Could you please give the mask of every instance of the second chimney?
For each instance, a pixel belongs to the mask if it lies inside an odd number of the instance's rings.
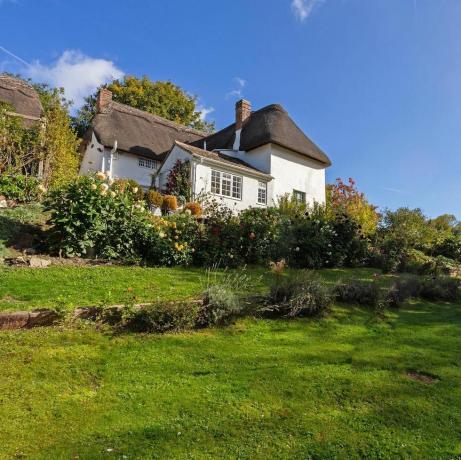
[[[247,119],[248,119],[251,114],[251,103],[244,99],[240,99],[236,104],[236,130],[238,130],[242,129],[243,125]]]
[[[101,88],[98,93],[97,98],[96,107],[97,113],[101,113],[106,106],[111,102],[112,102],[112,92],[109,90],[105,88]]]

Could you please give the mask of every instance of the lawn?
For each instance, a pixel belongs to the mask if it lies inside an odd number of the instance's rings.
[[[454,459],[461,457],[461,304],[437,304],[414,302],[390,314],[386,321],[377,321],[371,312],[353,307],[335,307],[329,318],[318,320],[242,320],[227,328],[173,335],[115,335],[94,330],[90,325],[81,329],[50,328],[0,333],[0,458],[66,459],[133,458],[187,459],[362,458]],[[439,378],[434,384],[417,381],[407,377],[407,370],[423,371]]]
[[[137,302],[143,302],[155,300],[177,300],[197,296],[205,289],[208,279],[223,276],[223,271],[215,271],[209,276],[204,269],[184,268],[152,268],[109,266],[88,266],[82,267],[56,266],[43,269],[17,268],[0,268],[0,311],[23,310],[44,307],[58,307],[70,309],[79,306],[107,305],[125,303],[135,297]],[[347,270],[333,269],[317,271],[330,284],[342,278],[370,279],[374,270],[370,269]],[[246,268],[251,292],[260,292],[267,288],[269,282],[268,269],[260,268]],[[384,277],[383,282],[390,281],[392,277]]]

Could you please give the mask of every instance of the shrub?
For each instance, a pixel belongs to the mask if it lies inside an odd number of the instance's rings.
[[[218,285],[210,286],[206,291],[204,295],[204,303],[199,315],[199,325],[203,327],[217,325],[222,325],[227,323],[242,312],[243,307],[241,302],[233,287],[220,284]]]
[[[178,206],[177,201],[177,197],[172,195],[166,195],[163,197],[162,210],[165,212],[174,211],[176,210]]]
[[[263,309],[263,313],[273,316],[281,316],[289,318],[311,316],[327,313],[333,301],[333,297],[329,288],[323,283],[308,272],[305,272],[293,278],[286,278],[276,277],[270,291],[269,300],[269,306]]]
[[[138,257],[136,249],[140,229],[147,226],[148,222],[143,203],[136,202],[132,192],[125,188],[111,188],[103,178],[105,176],[99,173],[99,177],[81,177],[70,183],[54,190],[50,193],[45,203],[47,209],[51,211],[51,217],[50,221],[53,225],[53,246],[67,256],[82,256],[91,253],[98,257],[113,259],[117,258],[124,259]]]
[[[7,199],[16,201],[22,203],[29,203],[38,199],[44,191],[44,189],[39,179],[35,177],[18,174],[12,174],[4,173],[0,175],[0,194],[6,197]]]
[[[156,302],[150,305],[139,308],[132,308],[124,315],[123,322],[123,328],[136,332],[162,333],[169,332],[177,332],[194,328],[197,320],[198,312],[198,305],[191,302],[178,302],[172,303],[160,302]]]
[[[434,258],[426,255],[421,251],[414,249],[409,249],[403,253],[401,258],[399,270],[407,272],[422,275],[435,273],[436,263]]]
[[[203,211],[201,206],[200,203],[194,202],[188,202],[190,203],[186,203],[184,207],[184,210],[189,210],[192,215],[198,217],[199,217],[202,215]]]
[[[122,193],[128,193],[132,194],[133,199],[138,201],[143,200],[144,196],[144,192],[140,186],[138,182],[133,179],[118,179],[113,182],[111,187],[114,191]]]
[[[146,192],[145,197],[146,200],[148,204],[152,207],[159,208],[162,206],[163,202],[163,197],[161,193],[155,190],[151,189]]]
[[[235,273],[227,273],[222,277],[218,277],[218,273],[211,270],[208,273],[207,287],[204,296],[203,307],[199,315],[198,325],[202,327],[213,325],[222,325],[227,323],[244,311],[244,304],[241,298],[242,293],[248,291],[249,283],[249,276],[243,271]]]
[[[422,298],[435,301],[439,300],[446,301],[454,301],[460,298],[460,285],[461,281],[457,279],[444,276],[438,277],[423,280],[420,294]]]
[[[334,295],[338,301],[348,303],[355,303],[363,306],[367,306],[376,308],[381,300],[379,284],[375,281],[371,282],[351,281],[347,283],[337,284],[334,288]]]
[[[389,307],[397,308],[401,306],[405,301],[411,298],[415,298],[419,296],[421,291],[422,286],[421,281],[418,277],[414,276],[409,276],[408,278],[402,279],[397,280],[394,284],[388,291],[386,294],[385,299]]]
[[[149,224],[138,228],[139,232],[137,236],[137,244],[138,252],[142,258],[147,264],[158,266],[187,265],[191,263],[195,249],[197,235],[199,232],[199,225],[194,217],[184,214],[176,214],[171,216],[165,217],[148,216]]]

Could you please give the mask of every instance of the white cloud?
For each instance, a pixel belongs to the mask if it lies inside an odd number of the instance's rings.
[[[207,107],[200,105],[197,106],[197,111],[200,112],[200,118],[203,122],[209,114],[215,111],[216,110],[212,107]]]
[[[233,97],[242,98],[243,96],[243,90],[247,83],[248,82],[244,79],[240,77],[234,77],[233,79],[237,85],[236,84],[237,87],[226,94],[226,99]]]
[[[309,17],[315,8],[326,0],[292,0],[291,7],[293,12],[299,21],[303,22]]]
[[[72,50],[66,50],[54,64],[50,65],[41,64],[38,60],[34,62],[25,68],[25,74],[29,77],[36,81],[48,83],[52,86],[60,87],[64,88],[66,98],[74,102],[74,109],[79,107],[84,103],[84,98],[92,93],[101,85],[115,79],[121,78],[124,74],[112,61],[108,60],[89,57],[78,51]]]

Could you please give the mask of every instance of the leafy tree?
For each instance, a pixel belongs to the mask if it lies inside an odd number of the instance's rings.
[[[201,120],[200,112],[196,110],[196,97],[190,95],[181,88],[170,81],[152,81],[146,76],[139,78],[132,76],[126,76],[121,80],[116,79],[109,84],[101,86],[113,92],[113,100],[148,112],[178,123],[206,132],[214,132],[214,123]],[[96,105],[97,91],[86,98],[84,106],[80,110],[74,120],[74,125],[81,136],[89,126],[96,111]]]
[[[354,180],[349,178],[347,185],[342,179],[338,178],[335,183],[327,186],[327,206],[330,212],[339,215],[343,214],[349,216],[359,227],[364,236],[370,236],[376,233],[379,221],[379,215],[376,210],[376,207],[368,202],[364,194],[358,191]]]
[[[79,159],[78,150],[79,141],[76,133],[71,126],[71,118],[69,114],[70,103],[63,97],[64,91],[62,88],[51,88],[44,84],[33,84],[38,93],[43,107],[45,123],[42,132],[41,156],[43,159],[43,174],[44,182],[49,186],[59,186],[72,180],[78,175]]]
[[[13,107],[5,103],[0,102],[0,173],[7,171],[14,173],[32,173],[36,172],[40,155],[39,149],[40,141],[40,127],[38,124],[28,128],[23,123],[21,118],[9,115],[9,113],[14,111]]]

